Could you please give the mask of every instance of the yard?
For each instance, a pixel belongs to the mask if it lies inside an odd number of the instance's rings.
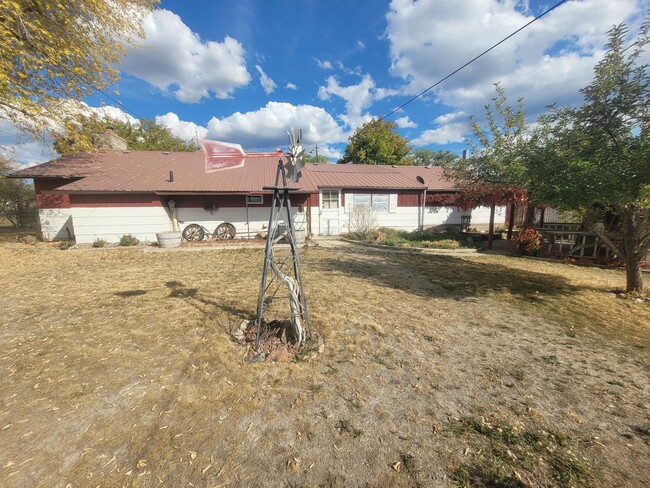
[[[614,292],[625,284],[623,272],[497,256],[456,257],[385,253],[351,247],[343,249],[306,248],[301,260],[313,324],[326,341],[323,353],[291,364],[243,362],[244,351],[228,335],[255,312],[263,254],[261,249],[158,252],[152,249],[59,250],[54,247],[14,245],[0,249],[4,283],[0,338],[0,487],[170,486],[641,486],[650,484],[650,302],[620,297]]]

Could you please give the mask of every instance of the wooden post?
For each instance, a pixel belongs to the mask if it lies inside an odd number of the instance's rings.
[[[494,230],[494,226],[495,210],[496,204],[492,203],[490,206],[489,228],[488,233],[488,239],[486,249],[491,250],[493,246]]]
[[[507,236],[507,240],[511,240],[512,238],[513,231],[515,219],[516,206],[514,201],[510,202],[509,209],[509,215],[510,213],[508,228]]]

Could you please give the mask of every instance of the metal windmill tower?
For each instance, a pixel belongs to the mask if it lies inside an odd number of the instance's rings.
[[[304,163],[301,129],[292,128],[289,134],[290,147],[285,154],[286,164],[279,160],[276,174],[275,185],[262,187],[266,190],[273,190],[273,195],[266,244],[263,270],[258,302],[256,321],[256,350],[259,346],[261,329],[272,316],[275,320],[288,320],[290,326],[286,332],[292,342],[297,345],[301,345],[312,336],[308,308],[303,285],[298,249],[295,238],[294,225],[291,212],[290,192],[300,188],[288,186],[288,180],[294,183],[299,181]],[[282,317],[280,298],[288,299],[289,317],[286,316],[286,306]],[[281,241],[289,242],[289,248],[278,246]]]

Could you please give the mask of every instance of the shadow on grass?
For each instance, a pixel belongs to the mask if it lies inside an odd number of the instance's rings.
[[[478,260],[468,260],[452,256],[443,256],[383,253],[368,253],[367,250],[348,249],[344,252],[310,264],[325,273],[340,273],[366,279],[377,284],[390,287],[423,296],[477,297],[496,292],[508,293],[522,298],[538,300],[545,296],[551,296],[572,294],[584,288],[573,285],[563,276],[512,268],[492,262],[482,262]]]
[[[183,283],[176,281],[170,281],[164,284],[171,290],[167,298],[179,298],[184,300],[189,304],[204,314],[206,318],[214,316],[218,311],[225,312],[242,320],[250,318],[251,311],[239,308],[223,303],[218,302],[211,298],[205,296],[200,293],[198,288],[187,288]]]
[[[147,290],[143,290],[137,289],[135,290],[131,290],[119,292],[115,292],[114,294],[122,298],[126,298],[135,296],[139,296],[143,295],[147,293]]]

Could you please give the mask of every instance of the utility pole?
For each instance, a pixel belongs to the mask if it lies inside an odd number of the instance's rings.
[[[318,146],[316,143],[315,148],[315,149],[309,152],[311,153],[315,151],[315,158],[316,158],[315,162],[318,163],[319,163],[318,154]]]

